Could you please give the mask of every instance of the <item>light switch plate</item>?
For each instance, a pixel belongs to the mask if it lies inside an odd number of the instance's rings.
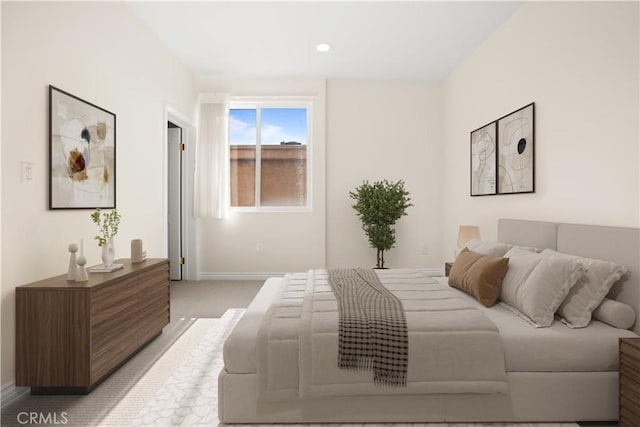
[[[23,161],[21,163],[21,182],[29,182],[33,180],[33,162]]]

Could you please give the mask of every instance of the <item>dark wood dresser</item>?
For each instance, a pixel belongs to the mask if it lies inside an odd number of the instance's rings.
[[[625,427],[640,426],[640,338],[620,338],[619,392],[619,425]]]
[[[66,274],[24,285],[16,288],[16,386],[31,386],[31,394],[86,394],[148,343],[162,333],[163,327],[170,322],[170,294],[169,263],[168,259],[149,259],[141,263],[133,264],[127,259],[120,259],[115,262],[124,264],[124,268],[110,273],[89,273],[89,282],[66,281]]]

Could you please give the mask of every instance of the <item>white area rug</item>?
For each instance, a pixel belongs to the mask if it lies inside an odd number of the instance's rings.
[[[99,424],[105,426],[217,426],[217,377],[223,365],[222,354],[222,346],[226,338],[244,312],[244,309],[230,309],[219,319],[198,319],[162,356],[128,392]]]
[[[145,375],[109,413],[100,425],[109,426],[129,425],[134,426],[203,426],[212,427],[220,425],[217,417],[218,399],[217,393],[218,375],[223,366],[222,347],[226,338],[245,310],[231,309],[226,312],[221,319],[198,319],[154,365]],[[414,423],[394,424],[330,424],[335,427],[343,426],[354,427],[358,426],[375,427],[381,426],[448,427],[576,427],[575,423],[550,424],[534,423],[485,423],[479,424],[457,423],[453,424],[431,423]],[[299,426],[310,427],[324,425],[315,423],[302,425],[284,424],[270,424],[274,427],[280,426],[291,427]]]

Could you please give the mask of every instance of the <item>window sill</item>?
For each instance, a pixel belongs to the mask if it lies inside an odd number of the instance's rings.
[[[230,212],[233,213],[311,213],[313,209],[309,206],[303,206],[299,207],[236,207],[230,207]]]

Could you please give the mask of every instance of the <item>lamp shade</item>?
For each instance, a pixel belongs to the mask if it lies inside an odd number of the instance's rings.
[[[468,242],[473,239],[480,239],[480,234],[479,227],[474,225],[461,225],[459,228],[459,232],[457,244],[457,248],[461,248],[465,247]]]

